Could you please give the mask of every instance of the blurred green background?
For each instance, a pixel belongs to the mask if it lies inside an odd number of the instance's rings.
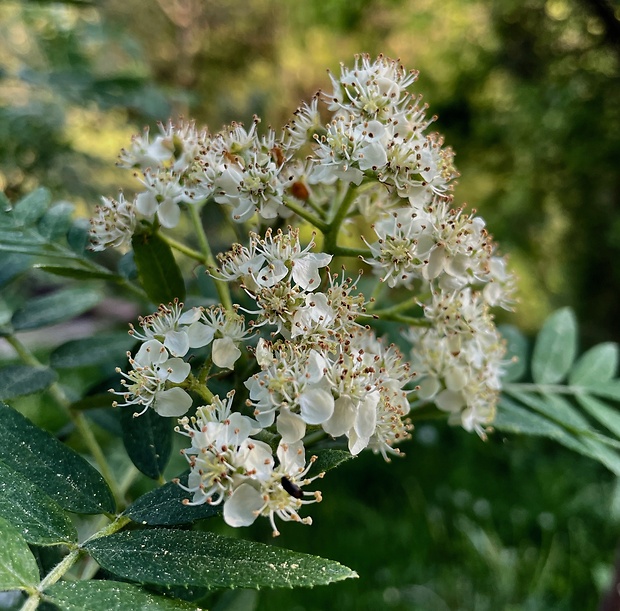
[[[568,304],[576,310],[583,332],[583,348],[602,340],[619,340],[620,242],[620,4],[597,0],[307,0],[303,2],[267,0],[76,0],[72,2],[1,2],[0,7],[0,187],[13,200],[42,184],[90,213],[100,196],[137,188],[130,174],[113,166],[118,152],[141,127],[172,117],[192,117],[216,131],[231,120],[249,122],[255,113],[277,130],[302,100],[330,84],[326,69],[336,72],[358,52],[399,57],[406,67],[421,70],[417,87],[438,117],[435,127],[456,151],[460,178],[454,195],[479,211],[519,275],[520,306],[510,320],[532,334],[554,308]],[[315,510],[315,526],[284,528],[278,544],[339,560],[360,572],[360,581],[312,590],[269,592],[239,598],[240,608],[312,610],[403,609],[593,609],[610,583],[620,523],[620,493],[614,480],[602,467],[547,443],[524,439],[507,442],[497,435],[486,444],[461,432],[425,424],[406,449],[407,458],[386,466],[374,456],[362,456],[324,479],[324,502]],[[265,539],[268,529],[255,529],[255,537]]]

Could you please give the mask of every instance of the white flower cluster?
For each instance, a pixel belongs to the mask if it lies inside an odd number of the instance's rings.
[[[428,130],[435,118],[426,118],[426,105],[408,91],[418,76],[391,59],[362,56],[332,79],[332,90],[301,106],[279,137],[270,129],[260,136],[256,118],[249,130],[236,123],[213,135],[189,122],[167,123],[153,139],[146,129],[120,157],[123,166],[136,169],[143,188],[133,201],[104,199],[91,226],[92,249],[127,246],[140,223],[161,232],[176,226],[186,206],[227,205],[237,230],[240,224],[275,225],[261,232],[251,231],[246,244],[233,244],[209,270],[220,291],[235,293],[244,307],[220,305],[185,309],[178,301],[162,307],[130,331],[141,344],[123,377],[122,405],[139,407],[138,416],[150,407],[163,416],[181,417],[177,430],[192,441],[184,453],[189,463],[188,504],[222,504],[225,521],[232,526],[249,525],[260,515],[268,517],[276,534],[275,517],[309,523],[298,514],[302,505],[320,500],[320,493],[302,490],[322,473],[307,477],[313,461],[305,458],[309,439],[340,439],[353,456],[368,448],[388,459],[409,436],[411,407],[430,403],[449,414],[449,421],[484,437],[496,411],[505,346],[494,324],[491,307],[511,308],[514,281],[480,217],[454,205],[451,190],[456,173],[452,153],[439,135]],[[335,256],[357,256],[372,272],[377,300],[367,300],[347,273],[329,272]],[[371,325],[374,318],[403,325],[402,336],[410,345],[408,361],[398,348],[379,339]],[[236,386],[223,401],[208,388],[214,374],[225,381],[232,371]],[[306,226],[292,226],[300,218],[318,230],[301,243]],[[382,282],[403,303],[383,302]],[[322,100],[331,116],[325,122],[318,107]],[[198,396],[204,405],[185,417]],[[242,347],[253,336],[259,336],[253,348]],[[321,234],[322,251],[315,251],[317,232]]]

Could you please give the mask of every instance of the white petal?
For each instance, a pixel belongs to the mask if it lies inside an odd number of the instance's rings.
[[[183,382],[189,374],[191,370],[191,365],[180,358],[171,358],[162,364],[159,373],[161,378],[177,384]]]
[[[441,388],[441,384],[437,378],[433,376],[426,377],[420,382],[419,387],[418,395],[420,399],[426,400],[431,398],[437,394]]]
[[[160,364],[168,359],[169,355],[162,343],[157,340],[153,339],[143,343],[134,358],[137,363],[142,366],[149,366],[153,364]]]
[[[218,367],[230,369],[234,369],[234,364],[241,355],[241,351],[237,347],[234,342],[230,337],[225,337],[214,340],[212,350],[212,360]]]
[[[319,287],[320,279],[318,269],[328,265],[333,256],[323,253],[310,253],[302,258],[297,259],[293,261],[292,275],[293,279],[302,289],[311,291]]]
[[[307,424],[322,424],[331,417],[334,411],[334,399],[330,391],[320,388],[309,388],[302,393],[299,398],[299,403],[301,410],[301,416]]]
[[[349,442],[348,444],[349,450],[354,457],[367,447],[369,441],[368,438],[358,436],[354,429],[351,429],[349,437]]]
[[[173,199],[168,199],[161,203],[157,211],[157,215],[160,222],[163,227],[168,228],[176,227],[179,222],[181,210],[177,203]]]
[[[258,342],[255,352],[255,356],[258,364],[263,368],[268,367],[273,361],[273,353],[268,342],[262,338]]]
[[[354,428],[357,434],[362,438],[366,438],[366,445],[367,445],[369,438],[374,434],[376,426],[376,409],[379,399],[379,395],[378,391],[373,391],[372,393],[368,394],[363,402],[359,406]]]
[[[466,405],[461,393],[445,389],[435,397],[435,403],[439,409],[446,411],[454,412],[459,410]]]
[[[308,383],[312,384],[316,384],[324,377],[327,366],[326,359],[315,350],[311,350],[307,360],[306,372]]]
[[[322,424],[322,427],[326,432],[334,437],[338,437],[349,431],[353,426],[355,419],[355,408],[349,397],[339,397],[334,404],[334,411],[331,418]]]
[[[301,416],[298,415],[291,412],[287,409],[282,409],[277,419],[277,429],[282,438],[282,441],[286,443],[293,443],[302,439],[305,434],[306,428],[306,424]]]
[[[289,271],[284,262],[280,260],[275,260],[270,262],[259,271],[254,277],[254,279],[259,286],[267,287],[271,287],[281,280],[286,277]]]
[[[464,368],[452,367],[445,374],[445,382],[446,386],[449,390],[457,392],[463,389],[466,385],[468,381],[468,377],[467,372],[462,369]]]
[[[141,193],[136,197],[135,201],[136,205],[136,209],[143,215],[149,217],[153,215],[157,211],[158,207],[158,203],[154,195],[150,191],[146,191]]]
[[[178,323],[185,325],[190,325],[200,319],[202,313],[200,308],[196,307],[193,307],[182,314],[179,318]]]
[[[173,356],[181,357],[185,355],[189,349],[189,339],[186,330],[180,331],[168,331],[165,336],[164,345]]]
[[[192,322],[187,329],[187,333],[189,341],[189,348],[200,348],[206,346],[212,342],[215,331],[213,328],[200,322]]]
[[[223,512],[225,522],[230,526],[235,527],[248,526],[252,524],[255,520],[264,503],[260,492],[248,484],[244,483],[237,487],[231,496],[225,502]]]
[[[159,415],[167,417],[178,417],[183,415],[189,410],[192,405],[192,400],[188,393],[180,388],[176,387],[158,393],[154,405],[154,409]]]
[[[436,278],[444,270],[445,250],[443,247],[437,247],[431,252],[428,265],[424,269],[424,277],[429,280]]]
[[[294,443],[280,443],[277,450],[277,454],[280,464],[286,473],[293,475],[303,470],[305,466],[305,449],[302,441],[298,441]]]

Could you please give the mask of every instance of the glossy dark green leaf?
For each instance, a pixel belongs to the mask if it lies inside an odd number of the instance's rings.
[[[502,336],[506,341],[506,354],[505,359],[507,363],[503,368],[505,373],[502,377],[503,382],[513,382],[522,378],[526,374],[528,363],[528,342],[526,337],[515,327],[511,325],[501,325],[499,329]]]
[[[37,563],[26,541],[15,527],[4,519],[0,518],[1,543],[0,548],[0,591],[23,589],[27,587],[36,587],[40,581]]]
[[[0,369],[0,400],[7,400],[15,397],[28,395],[45,389],[55,382],[57,376],[55,372],[48,368],[25,365],[8,365]]]
[[[324,449],[313,452],[317,457],[317,459],[310,470],[313,475],[321,472],[325,472],[337,467],[345,462],[355,458],[350,452],[334,449]]]
[[[563,308],[553,313],[545,322],[535,342],[532,358],[532,376],[535,383],[542,384],[556,384],[565,378],[575,358],[577,349],[577,323],[573,311],[569,308]]]
[[[569,383],[576,386],[583,385],[594,385],[611,381],[617,372],[618,366],[619,353],[617,344],[611,342],[607,342],[595,346],[583,354],[577,361],[572,368],[569,374]]]
[[[71,218],[75,207],[71,204],[67,202],[62,202],[56,204],[46,211],[39,221],[38,226],[39,232],[47,239],[53,241],[66,234],[71,225]]]
[[[43,188],[39,188],[26,196],[17,203],[13,209],[13,216],[18,224],[25,226],[31,225],[41,218],[48,208],[51,202],[51,197],[50,192]]]
[[[202,611],[196,605],[183,601],[155,595],[134,584],[105,580],[90,580],[92,581],[62,582],[57,582],[45,591],[45,599],[53,603],[63,611],[83,611],[89,609],[112,611]]]
[[[41,545],[47,545],[77,542],[77,533],[71,521],[59,505],[21,474],[0,461],[0,515],[18,529],[25,540],[32,544]]]
[[[149,234],[136,234],[132,240],[134,258],[140,282],[148,296],[155,304],[166,304],[171,302],[176,298],[182,301],[185,297],[185,286],[183,278],[170,247],[160,236]]]
[[[17,330],[23,330],[39,328],[55,324],[75,317],[89,310],[99,303],[103,297],[101,292],[93,289],[85,288],[70,288],[41,297],[30,299],[27,303],[14,313],[12,320],[13,327]]]
[[[115,502],[107,485],[100,474],[85,460],[75,452],[52,436],[35,425],[14,409],[0,403],[0,459],[7,465],[20,473],[65,509],[76,513],[95,514],[115,511]]]
[[[64,343],[53,351],[50,357],[50,365],[56,369],[82,367],[112,363],[120,364],[126,361],[126,353],[137,341],[126,332],[96,335],[96,337],[74,340]]]
[[[121,577],[145,583],[164,585],[184,585],[204,587],[249,588],[272,587],[295,587],[325,584],[357,576],[354,571],[333,561],[264,544],[219,536],[215,533],[165,529],[151,529],[142,531],[127,531],[96,539],[84,544],[87,550],[103,568]]]
[[[149,409],[142,415],[138,417],[133,417],[134,411],[131,407],[121,408],[121,424],[123,431],[123,441],[128,454],[135,466],[143,473],[149,477],[157,479],[161,476],[170,457],[172,446],[172,419],[159,416],[154,410]]]
[[[191,494],[185,491],[176,482],[169,482],[164,485],[143,495],[134,502],[125,512],[133,521],[146,525],[159,526],[168,526],[191,523],[197,520],[211,517],[221,513],[222,505],[213,506],[206,503],[194,506],[184,505],[183,500],[191,498]],[[179,477],[182,484],[187,485],[187,479],[189,470]]]

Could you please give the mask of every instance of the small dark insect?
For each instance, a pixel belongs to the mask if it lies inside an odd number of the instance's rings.
[[[293,483],[286,477],[281,477],[281,484],[283,488],[288,494],[297,499],[303,498],[303,493],[300,487]]]

